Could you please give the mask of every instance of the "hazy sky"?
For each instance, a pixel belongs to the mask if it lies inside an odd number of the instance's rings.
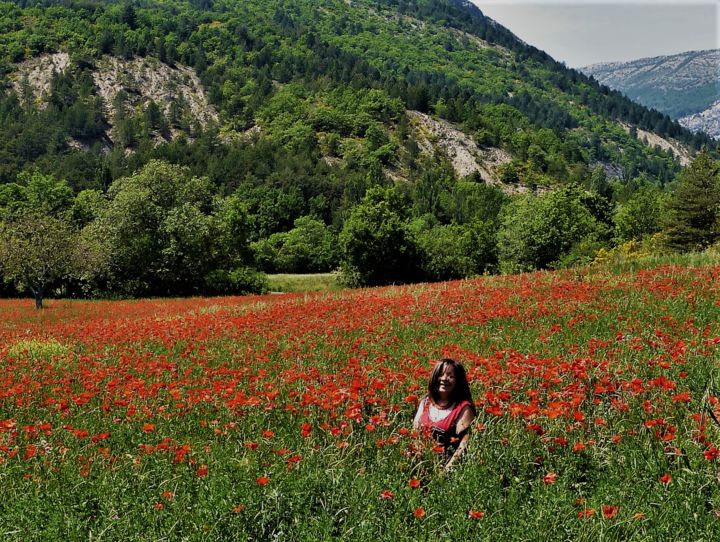
[[[598,62],[624,60],[664,55],[694,50],[720,48],[720,4],[714,0],[685,0],[665,1],[637,0],[629,2],[589,0],[472,0],[484,13],[502,24],[520,38],[572,67],[579,67]]]

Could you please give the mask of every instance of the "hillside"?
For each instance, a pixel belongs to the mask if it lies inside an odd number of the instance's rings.
[[[720,136],[720,120],[717,115],[717,108],[712,106],[720,99],[720,50],[691,51],[674,55],[639,59],[634,61],[601,63],[582,68],[583,72],[594,77],[600,82],[622,92],[633,100],[667,114],[676,119],[684,126],[694,131],[703,131],[714,137]]]
[[[624,139],[615,122],[622,121],[696,147],[702,142],[661,116],[646,111],[601,88],[520,41],[469,4],[449,1],[405,2],[292,2],[242,3],[205,2],[200,6],[179,1],[136,6],[103,2],[21,7],[6,3],[0,58],[7,81],[21,96],[23,80],[31,85],[45,57],[44,89],[49,99],[50,75],[69,77],[55,86],[72,89],[67,96],[57,97],[59,118],[43,118],[39,127],[27,107],[7,117],[0,143],[13,164],[0,173],[0,179],[11,180],[14,172],[36,163],[84,187],[95,183],[66,163],[79,161],[73,151],[90,149],[96,141],[112,141],[115,154],[87,157],[112,179],[136,167],[119,155],[130,149],[156,155],[166,153],[142,147],[145,140],[159,144],[184,132],[193,140],[192,120],[203,129],[212,118],[225,144],[251,128],[286,148],[313,147],[336,166],[346,165],[345,150],[366,139],[368,121],[375,121],[394,150],[378,162],[392,176],[408,178],[414,175],[403,161],[397,126],[404,109],[432,114],[456,125],[483,146],[498,146],[522,162],[534,138],[557,168],[524,173],[526,184],[547,184],[567,177],[562,171],[576,161],[591,165],[596,159],[657,174],[674,170],[666,155]],[[400,116],[387,117],[377,111],[348,123],[350,103],[371,88],[384,100],[399,100]],[[182,112],[172,111],[164,96],[172,96],[183,72],[192,88],[179,89],[182,97],[207,95],[209,104],[189,108],[190,117],[181,128]],[[121,130],[115,125],[115,96],[122,87],[117,70],[121,68],[133,80],[123,89],[128,97],[143,97],[124,105],[128,118]],[[165,118],[140,118],[149,105],[149,95]],[[47,55],[65,55],[63,69],[51,70]],[[151,84],[142,67],[150,63],[158,77]],[[524,142],[510,136],[519,126],[530,135]],[[482,163],[471,169],[488,171],[489,181],[498,176]],[[553,131],[556,143],[539,133],[546,128]],[[216,173],[215,182],[228,184],[226,173]],[[93,82],[83,88],[82,77],[88,71]],[[147,161],[147,157],[134,156],[133,161]]]
[[[52,280],[43,275],[47,288],[75,295],[170,295],[259,291],[265,287],[258,270],[270,273],[319,273],[344,268],[349,283],[362,284],[446,279],[591,261],[598,250],[662,230],[661,195],[704,145],[715,151],[708,136],[691,133],[666,115],[643,107],[524,43],[469,3],[456,0],[299,0],[175,0],[132,2],[93,0],[20,0],[0,4],[0,217],[6,232],[35,231],[40,222],[72,243]],[[644,218],[617,235],[616,207],[649,189],[652,201],[636,212]],[[29,286],[21,258],[13,274],[3,266],[9,294]],[[8,259],[23,244],[4,243]]]

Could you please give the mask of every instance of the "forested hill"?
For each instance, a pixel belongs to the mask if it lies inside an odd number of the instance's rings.
[[[509,194],[541,192],[562,187],[610,229],[610,208],[645,185],[664,186],[710,140],[562,65],[516,38],[470,3],[453,0],[220,0],[109,2],[86,0],[42,1],[22,0],[0,6],[0,212],[13,215],[25,206],[71,217],[76,231],[91,230],[104,255],[112,255],[92,288],[138,294],[224,291],[231,269],[312,271],[332,268],[352,251],[352,242],[366,234],[348,227],[359,205],[394,205],[408,248],[385,276],[357,275],[359,283],[460,276],[498,268],[497,237]],[[175,187],[150,202],[159,209],[143,231],[118,231],[120,219],[141,208],[135,198],[153,196],[147,191],[164,177]],[[449,262],[433,259],[431,244],[439,239],[473,239],[473,261]],[[551,254],[536,255],[520,267],[529,268],[555,263],[578,239],[567,239]],[[307,255],[303,242],[329,247],[324,254]],[[193,252],[209,246],[207,238],[219,243],[205,260]],[[604,199],[606,207],[588,203],[591,192]],[[611,242],[608,229],[591,246]],[[195,219],[206,225],[180,231]],[[379,256],[389,270],[394,265],[387,254]],[[190,237],[201,230],[208,236],[203,242]],[[182,200],[191,186],[196,199]],[[572,236],[589,233],[575,227]]]
[[[665,116],[639,106],[553,61],[545,54],[519,41],[507,30],[487,18],[473,4],[450,1],[334,1],[314,2],[266,1],[233,2],[224,0],[187,2],[173,1],[137,3],[61,2],[2,4],[0,64],[6,85],[14,79],[18,96],[4,96],[2,150],[6,158],[0,179],[7,181],[31,162],[70,180],[77,187],[99,187],[134,169],[151,155],[162,157],[175,150],[156,148],[175,128],[193,140],[204,126],[191,114],[166,102],[162,119],[149,101],[118,103],[141,93],[132,81],[125,84],[124,93],[100,96],[98,81],[87,80],[107,55],[122,59],[154,58],[172,67],[192,67],[201,79],[210,103],[219,113],[218,129],[224,144],[251,128],[259,127],[273,142],[282,141],[285,148],[336,147],[334,136],[365,139],[368,120],[374,121],[388,137],[405,109],[430,113],[459,125],[481,145],[503,147],[521,162],[505,176],[520,183],[540,184],[563,179],[573,164],[600,162],[620,166],[631,176],[641,170],[668,179],[675,169],[666,155],[642,148],[623,135],[621,123],[681,141],[696,149],[708,141],[701,135],[694,136]],[[54,80],[45,84],[51,108],[34,112],[30,105],[42,107],[38,100],[23,100],[23,62],[59,51],[71,54],[70,70],[56,71]],[[353,127],[347,122],[362,95],[372,89],[385,110]],[[219,171],[203,167],[219,185],[237,181],[226,174],[231,164],[217,165]],[[546,168],[527,161],[528,150],[540,146]],[[181,154],[206,163],[209,144]],[[116,122],[111,110],[119,108],[134,118]],[[400,166],[388,157],[380,157],[380,166]],[[107,134],[114,150],[109,156],[92,150],[108,150]],[[137,151],[128,160],[126,148]],[[213,155],[212,166],[224,159]]]

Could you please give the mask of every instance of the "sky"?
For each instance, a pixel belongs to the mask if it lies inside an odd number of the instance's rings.
[[[485,14],[499,22],[520,38],[569,66],[576,68],[599,62],[624,61],[696,50],[720,48],[720,4],[715,0],[634,0],[630,2],[610,0],[472,0]]]

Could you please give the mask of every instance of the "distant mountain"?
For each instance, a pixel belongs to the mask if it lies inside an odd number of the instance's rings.
[[[586,75],[591,75],[601,83],[620,91],[635,101],[664,113],[680,121],[682,125],[694,131],[703,131],[716,138],[720,137],[720,49],[688,52],[674,55],[640,59],[628,62],[612,62],[595,64],[581,69]]]

